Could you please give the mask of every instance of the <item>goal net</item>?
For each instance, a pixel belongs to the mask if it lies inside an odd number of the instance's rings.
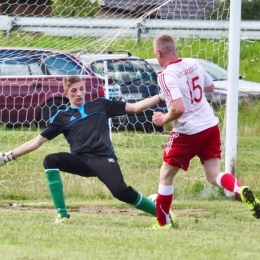
[[[86,81],[88,97],[89,101],[96,97],[112,93],[111,87],[115,82],[120,87],[116,89],[121,97],[120,81],[102,81],[107,84],[103,90],[93,75],[91,81],[85,70],[90,68],[94,73],[103,73],[105,68],[96,61],[99,54],[101,61],[106,53],[107,65],[115,65],[118,59],[126,61],[131,65],[142,68],[141,74],[146,72],[147,59],[154,59],[153,40],[159,33],[169,33],[176,39],[179,56],[199,58],[207,70],[214,76],[214,64],[206,63],[204,59],[224,68],[227,67],[229,1],[205,0],[141,0],[67,1],[55,0],[17,1],[7,0],[0,4],[0,33],[0,83],[1,128],[0,135],[1,151],[5,152],[11,150],[39,134],[51,115],[58,109],[64,107],[68,101],[62,97],[62,77],[72,74],[82,75]],[[153,126],[147,110],[142,119],[136,115],[134,121],[129,122],[130,115],[113,121],[111,136],[126,182],[145,195],[157,193],[160,166],[162,161],[163,146],[171,129],[171,125],[167,125],[162,129],[157,129]],[[41,148],[1,167],[0,182],[0,198],[7,200],[29,200],[42,201],[50,199],[42,163],[46,154],[70,150],[63,137],[59,137],[54,140],[44,144]],[[175,181],[176,197],[184,195],[218,196],[220,191],[207,185],[199,160],[195,157],[188,172],[181,171]],[[97,178],[84,178],[62,173],[66,198],[111,198],[110,193]],[[224,119],[226,94],[223,90],[217,95],[209,97],[216,114],[220,119],[220,126],[222,129]],[[140,93],[132,93],[129,89],[122,96],[126,99],[139,99]],[[142,58],[143,62],[128,59],[133,57]],[[148,60],[154,68],[158,68],[156,62]],[[136,84],[136,88],[145,83],[139,80]],[[75,61],[83,56],[82,65]],[[128,72],[124,63],[124,72]]]

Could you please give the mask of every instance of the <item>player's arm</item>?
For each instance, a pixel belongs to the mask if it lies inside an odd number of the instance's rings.
[[[213,82],[210,86],[204,87],[204,92],[213,92],[214,90],[214,85]]]
[[[197,64],[200,69],[201,72],[200,77],[201,78],[202,78],[204,83],[204,87],[203,91],[206,92],[213,92],[215,87],[211,77],[208,72],[204,69],[200,63],[198,62]]]
[[[214,90],[214,84],[211,77],[209,75],[204,68],[200,65],[203,75],[204,85],[204,92],[213,92]]]
[[[165,100],[164,99],[163,94],[160,94],[153,96],[137,102],[135,103],[126,103],[125,110],[128,113],[136,113],[136,114],[141,112],[151,107],[152,107],[161,102]]]
[[[178,98],[170,102],[170,104],[168,108],[168,112],[164,114],[165,113],[159,112],[154,112],[154,114],[152,118],[154,124],[158,126],[162,126],[168,123],[168,122],[172,122],[172,121],[177,119],[185,112],[185,108],[184,103],[182,98]]]
[[[49,140],[41,135],[38,135],[33,139],[23,144],[17,148],[16,147],[13,151],[9,151],[5,153],[0,153],[0,166],[4,164],[30,152],[40,147],[45,141]]]

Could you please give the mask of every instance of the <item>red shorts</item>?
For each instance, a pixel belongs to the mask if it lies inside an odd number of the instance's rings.
[[[190,160],[196,156],[199,157],[202,164],[207,160],[213,158],[221,158],[221,146],[220,133],[218,125],[215,126],[198,133],[192,135],[188,135],[175,132],[172,132],[164,148],[163,160],[170,165],[187,171],[189,167]]]

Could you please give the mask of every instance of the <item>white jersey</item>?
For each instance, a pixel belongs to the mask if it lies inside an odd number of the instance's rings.
[[[212,108],[206,99],[204,93],[204,87],[208,87],[213,83],[210,77],[196,59],[188,58],[184,58],[168,65],[162,73],[158,75],[158,83],[165,98],[166,104],[169,109],[170,102],[176,99],[182,98],[185,106],[185,111],[181,117],[173,121],[173,131],[189,135],[197,133],[214,126],[218,124],[218,118],[215,116]]]

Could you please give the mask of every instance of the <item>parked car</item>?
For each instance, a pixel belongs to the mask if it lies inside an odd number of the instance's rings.
[[[214,82],[215,87],[214,92],[210,93],[204,93],[208,101],[209,102],[214,105],[221,105],[225,104],[227,96],[228,78],[228,71],[224,69],[216,64],[207,60],[201,59],[197,59],[203,67],[211,77]],[[255,99],[260,97],[260,83],[242,80],[240,76],[239,83],[239,92],[238,94],[239,100],[243,100],[245,98],[250,98]],[[145,59],[157,72],[163,69],[155,58],[153,59]]]
[[[45,127],[50,117],[56,113],[58,109],[63,109],[69,103],[68,99],[63,96],[63,87],[62,80],[64,76],[71,75],[78,75],[82,78],[86,88],[86,100],[92,100],[98,97],[104,97],[103,81],[90,70],[84,67],[81,61],[69,53],[61,51],[55,50],[32,48],[19,48],[1,47],[0,52],[0,113],[1,123],[14,126],[21,125],[38,125],[41,127]]]
[[[138,57],[132,55],[128,52],[123,54],[110,52],[106,54],[90,54],[78,53],[76,56],[83,61],[84,65],[97,75],[105,78],[104,61],[107,61],[107,75],[110,86],[120,86],[122,94],[122,98],[128,102],[133,103],[148,97],[159,93],[159,87],[157,83],[157,75],[153,68],[144,60]],[[164,127],[158,127],[152,123],[152,116],[154,111],[166,111],[166,104],[159,104],[137,115],[129,113],[127,115],[127,119],[124,125],[127,129],[135,130],[154,131],[162,132]]]

